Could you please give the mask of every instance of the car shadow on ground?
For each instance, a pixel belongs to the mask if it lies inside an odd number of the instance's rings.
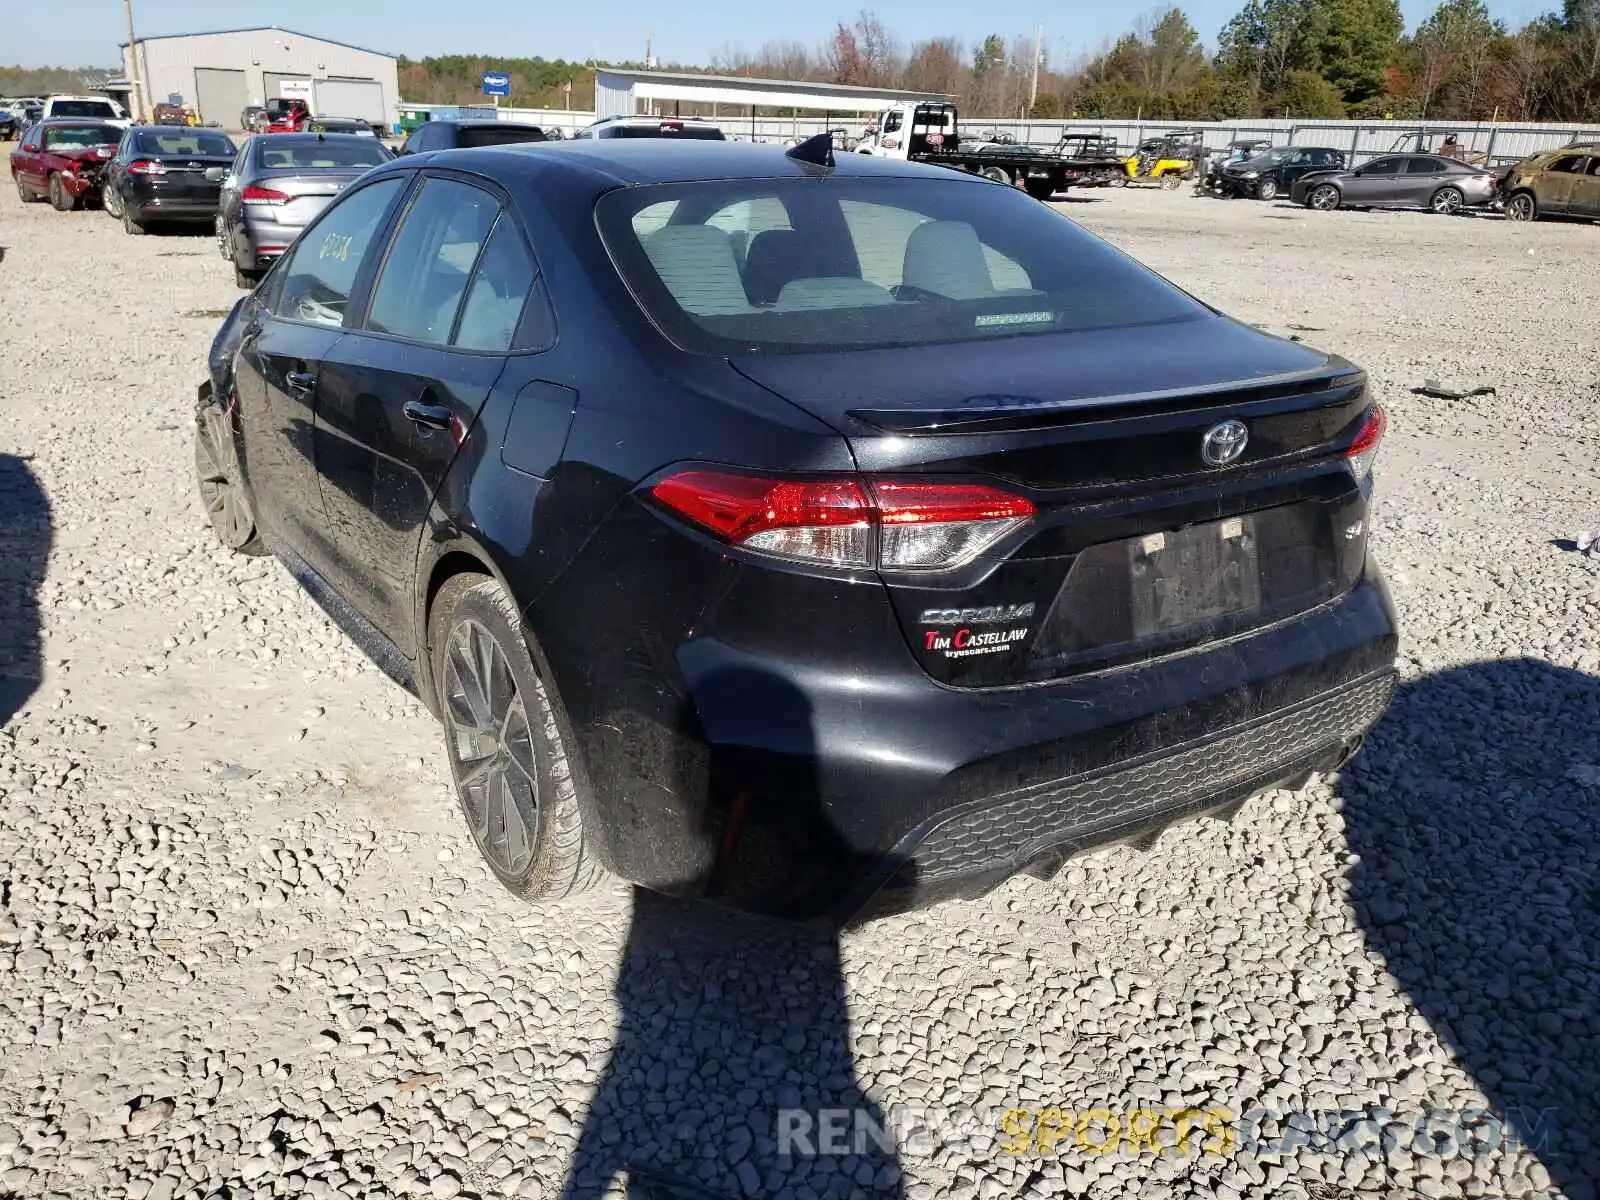
[[[51,505],[26,459],[0,452],[0,726],[4,726],[35,692],[42,678],[42,633],[38,594],[43,581],[52,544]]]
[[[728,1200],[808,1189],[816,1196],[899,1198],[903,1188],[894,1130],[855,1077],[836,918],[793,923],[741,915],[727,908],[635,888],[631,924],[615,987],[618,1021],[612,1049],[587,1111],[561,1194],[564,1200],[601,1200],[623,1184],[631,1200]],[[834,864],[849,875],[863,862],[834,828],[818,795],[810,703],[796,688],[768,673],[740,669],[717,672],[696,686],[702,714],[716,707],[729,740],[764,745],[724,746],[712,754],[712,779],[773,780],[771,794],[736,793],[729,818],[704,831],[720,852],[704,877],[670,885],[681,894],[737,895],[763,910],[805,911],[798,897],[835,894],[816,886],[829,872],[793,871],[793,863]],[[730,707],[743,712],[744,730],[726,720]]]
[[[1500,1137],[1515,1135],[1537,1160],[1532,1185],[1541,1194],[1552,1180],[1572,1200],[1594,1196],[1595,1157],[1600,1146],[1591,1129],[1600,1108],[1600,804],[1600,678],[1529,658],[1471,664],[1403,685],[1391,710],[1340,780],[1351,866],[1352,898],[1368,939],[1424,1018],[1489,1100],[1494,1114],[1477,1137],[1486,1150]],[[1446,1113],[1453,1105],[1425,1064],[1417,1071],[1403,1058],[1393,1062],[1397,1094],[1415,1108],[1401,1119]],[[1436,1129],[1473,1118],[1455,1113],[1429,1123]]]

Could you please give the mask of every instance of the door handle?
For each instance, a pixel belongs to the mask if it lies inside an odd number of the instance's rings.
[[[405,417],[420,428],[427,430],[444,430],[450,427],[454,414],[448,406],[424,403],[418,400],[412,400],[405,403],[402,410]]]
[[[301,399],[308,398],[315,389],[316,379],[314,374],[304,371],[294,371],[286,374],[285,382],[290,393]]]

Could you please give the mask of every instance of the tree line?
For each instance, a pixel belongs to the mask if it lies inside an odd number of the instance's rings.
[[[1492,16],[1483,0],[1443,0],[1414,30],[1406,31],[1397,0],[1246,0],[1210,51],[1182,9],[1161,7],[1140,16],[1123,36],[1074,62],[1047,62],[1035,37],[990,35],[973,45],[955,37],[899,38],[871,11],[838,25],[820,45],[778,40],[751,52],[730,46],[706,64],[670,66],[677,71],[786,78],[952,95],[974,117],[1230,120],[1258,117],[1423,119],[1600,122],[1600,0],[1572,0],[1514,31]],[[454,55],[399,60],[400,95],[407,101],[441,104],[483,103],[481,75],[490,69],[511,75],[513,106],[593,110],[596,64],[534,58]],[[0,67],[0,94],[52,90],[89,73]]]
[[[673,64],[672,70],[795,79],[950,94],[974,117],[1229,119],[1257,117],[1600,121],[1600,0],[1573,0],[1514,31],[1492,16],[1483,0],[1445,0],[1413,30],[1406,31],[1397,0],[1248,0],[1222,31],[1215,51],[1208,50],[1188,16],[1178,7],[1159,8],[1140,16],[1123,36],[1074,62],[1046,62],[1034,37],[991,34],[974,45],[946,35],[904,41],[871,12],[842,23],[819,45],[776,40],[754,51],[729,46],[706,64]],[[401,92],[407,100],[447,103],[482,102],[479,79],[484,70],[503,70],[512,75],[513,105],[589,109],[593,107],[594,65],[557,60],[450,56],[401,60]]]

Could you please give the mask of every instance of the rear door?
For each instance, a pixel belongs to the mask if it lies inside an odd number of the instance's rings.
[[[1583,175],[1575,177],[1570,208],[1572,214],[1592,218],[1600,218],[1600,156],[1591,156],[1588,161]]]
[[[458,176],[429,174],[413,196],[393,236],[361,324],[340,342],[323,373],[316,419],[316,463],[338,560],[333,582],[406,654],[412,651],[413,579],[421,536],[434,495],[504,368],[534,285],[533,258],[501,195]]]
[[[334,555],[314,469],[313,432],[317,395],[327,359],[343,336],[346,309],[373,269],[373,255],[409,176],[388,176],[351,193],[296,244],[262,287],[268,315],[243,339],[234,364],[246,471],[261,523],[326,576]]]
[[[1448,162],[1434,156],[1418,155],[1407,159],[1401,181],[1401,195],[1404,203],[1416,206],[1426,205],[1434,193],[1447,182]]]
[[[1553,161],[1546,169],[1536,188],[1540,209],[1546,213],[1561,214],[1573,211],[1574,197],[1578,180],[1584,173],[1589,161],[1588,156],[1580,153],[1562,155]]]
[[[1404,159],[1399,156],[1384,156],[1361,167],[1340,183],[1346,201],[1353,204],[1379,206],[1394,203],[1394,197],[1400,186],[1401,173],[1404,168]]]

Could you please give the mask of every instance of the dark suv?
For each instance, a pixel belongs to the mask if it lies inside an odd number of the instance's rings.
[[[726,141],[726,136],[720,126],[704,118],[671,118],[635,116],[601,118],[575,135],[579,139],[599,139],[628,138],[715,141]]]
[[[1346,159],[1343,151],[1324,147],[1281,147],[1251,158],[1224,164],[1218,184],[1225,195],[1270,200],[1289,192],[1294,182],[1310,172],[1343,169]]]
[[[438,120],[425,122],[410,133],[399,151],[402,155],[449,149],[491,146],[549,141],[546,130],[536,125],[497,120],[463,121]]]
[[[1220,315],[1024,194],[957,171],[826,150],[825,135],[793,149],[609,140],[405,156],[363,173],[303,234],[219,331],[199,399],[196,457],[205,509],[227,547],[273,552],[370,654],[438,714],[467,826],[496,876],[524,898],[568,896],[609,873],[655,889],[804,917],[981,893],[1022,869],[1044,874],[1084,848],[1146,836],[1183,817],[1233,813],[1250,795],[1341,764],[1384,710],[1394,685],[1395,616],[1367,548],[1371,471],[1385,422],[1360,368]]]

